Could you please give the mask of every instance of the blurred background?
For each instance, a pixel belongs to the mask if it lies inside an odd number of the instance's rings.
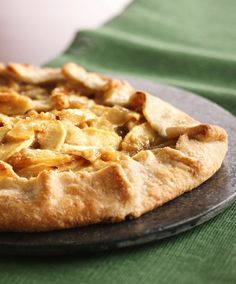
[[[117,0],[113,1],[109,0],[53,0],[20,0],[16,6],[16,0],[0,0],[0,62],[7,62],[12,61],[25,63],[26,62],[37,64],[42,64],[62,53],[71,42],[76,31],[83,29],[98,27],[116,15],[120,13],[131,0]]]

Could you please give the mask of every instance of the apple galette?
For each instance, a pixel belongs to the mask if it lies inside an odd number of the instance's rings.
[[[100,74],[88,72],[77,64],[69,63],[60,68],[43,68],[30,65],[16,64],[0,65],[0,231],[37,231],[67,228],[103,222],[114,222],[121,221],[128,217],[135,218],[159,206],[196,187],[212,176],[220,167],[227,150],[227,135],[224,129],[214,125],[202,124],[166,102],[143,91],[137,91],[129,83],[118,80],[114,80]]]

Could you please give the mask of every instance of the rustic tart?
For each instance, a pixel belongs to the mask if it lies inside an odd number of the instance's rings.
[[[227,133],[218,126],[201,123],[162,100],[144,91],[137,91],[129,83],[111,79],[103,75],[89,72],[75,63],[69,63],[60,68],[43,68],[30,65],[16,64],[0,65],[0,231],[42,231],[74,227],[102,222],[117,222],[129,218],[135,218],[195,188],[212,176],[220,167],[227,151]]]

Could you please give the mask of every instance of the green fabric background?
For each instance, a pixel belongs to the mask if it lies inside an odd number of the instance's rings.
[[[69,49],[61,56],[49,63],[53,66],[57,66],[69,61],[76,61],[90,69],[99,71],[128,74],[174,85],[191,90],[218,103],[236,115],[236,0],[136,0],[124,13],[98,30],[79,32]],[[161,241],[137,247],[113,251],[109,251],[86,255],[47,257],[0,257],[0,283],[123,283],[173,283],[177,284],[228,283],[236,283],[236,203],[222,214],[207,223],[180,235]]]

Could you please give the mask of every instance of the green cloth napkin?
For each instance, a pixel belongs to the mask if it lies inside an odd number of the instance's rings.
[[[178,0],[174,1],[162,0],[135,0],[123,14],[97,30],[79,32],[71,45],[63,55],[50,62],[50,66],[57,66],[69,61],[75,61],[92,70],[126,74],[174,85],[191,90],[218,103],[236,115],[236,0]],[[236,203],[220,215],[208,222],[192,230],[165,240],[137,247],[85,255],[49,257],[0,257],[0,283],[87,283],[164,283],[169,284],[236,283]]]

